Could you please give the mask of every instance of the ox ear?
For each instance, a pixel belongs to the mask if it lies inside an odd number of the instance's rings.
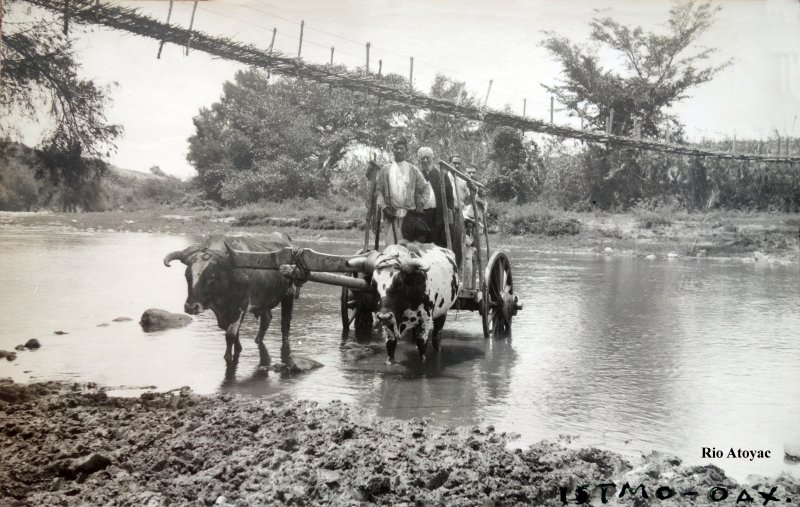
[[[421,271],[425,272],[429,271],[431,267],[430,263],[420,258],[412,258],[414,259],[405,260],[401,262],[401,270],[408,273],[416,271]]]

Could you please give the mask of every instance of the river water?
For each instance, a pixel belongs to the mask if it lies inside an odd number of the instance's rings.
[[[322,401],[339,399],[383,417],[430,417],[437,423],[452,425],[492,424],[499,430],[520,433],[515,445],[525,445],[544,438],[575,437],[572,445],[593,445],[629,454],[657,450],[676,455],[691,464],[716,463],[735,477],[786,471],[798,475],[798,467],[783,459],[783,444],[800,440],[800,270],[797,266],[775,266],[719,260],[649,260],[627,257],[538,254],[533,247],[506,249],[512,263],[515,289],[525,307],[515,319],[512,340],[484,340],[478,313],[450,312],[440,353],[421,366],[412,343],[400,344],[397,357],[401,363],[387,368],[379,335],[371,341],[379,353],[355,363],[343,354],[338,287],[307,284],[295,305],[291,343],[293,353],[317,359],[325,367],[287,379],[259,367],[259,353],[251,338],[258,325],[248,317],[242,331],[243,352],[236,368],[225,368],[223,334],[208,311],[183,329],[145,334],[137,323],[145,308],[160,308],[180,313],[187,292],[181,263],[165,268],[161,262],[164,255],[198,240],[190,236],[102,232],[81,232],[0,225],[0,349],[10,350],[30,338],[40,339],[41,350],[19,352],[15,362],[0,361],[0,376],[23,382],[50,380],[97,382],[124,394],[140,394],[134,387],[156,386],[160,391],[187,385],[199,393],[230,391],[256,396],[285,395]],[[757,461],[701,458],[701,447],[771,450],[772,458]],[[300,245],[329,253],[353,254],[357,244],[300,241]],[[280,356],[280,314],[277,310],[265,342],[274,359]]]

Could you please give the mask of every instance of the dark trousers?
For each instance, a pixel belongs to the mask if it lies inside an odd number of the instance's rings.
[[[444,224],[444,219],[439,208],[424,210],[424,216],[430,230],[428,241],[444,248],[448,248]],[[451,247],[455,254],[457,264],[461,266],[463,235],[463,221],[460,221],[461,213],[454,213],[455,219],[450,225],[451,239],[453,243]]]
[[[424,212],[426,222],[430,230],[428,241],[442,247],[447,248],[446,237],[443,222],[443,218],[439,215],[441,211],[435,208],[425,209]]]

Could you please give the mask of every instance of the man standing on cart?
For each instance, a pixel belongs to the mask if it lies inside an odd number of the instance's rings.
[[[442,183],[444,179],[446,207],[450,223],[452,228],[454,201],[454,196],[452,184],[449,178],[442,178],[442,173],[434,162],[433,150],[428,147],[423,147],[418,150],[418,158],[421,169],[431,188],[431,194],[424,207],[425,219],[430,231],[428,241],[442,247],[448,248],[446,238],[444,212],[445,207],[441,200]]]
[[[429,195],[429,186],[422,172],[414,165],[406,161],[408,146],[407,140],[403,137],[399,137],[393,144],[393,150],[394,162],[383,166],[377,176],[376,189],[377,210],[381,210],[381,223],[384,240],[386,245],[397,244],[403,237],[403,221],[410,211],[415,211],[421,216]]]

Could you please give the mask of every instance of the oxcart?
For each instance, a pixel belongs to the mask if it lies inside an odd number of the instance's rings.
[[[367,175],[370,181],[370,193],[363,249],[355,255],[332,255],[295,247],[289,247],[273,252],[246,252],[228,248],[234,266],[238,268],[279,270],[284,276],[292,278],[299,284],[309,281],[340,286],[342,290],[340,304],[343,332],[355,327],[356,333],[367,333],[372,329],[374,314],[378,309],[379,298],[371,283],[372,270],[369,263],[353,265],[347,261],[359,258],[378,256],[380,240],[380,220],[376,209],[375,190],[375,166],[371,165]],[[471,202],[474,218],[474,241],[478,280],[476,288],[470,283],[462,283],[457,300],[451,309],[480,312],[482,319],[484,337],[500,338],[510,335],[513,318],[522,307],[515,295],[511,264],[503,251],[491,252],[484,207],[479,201],[477,189],[482,189],[483,185],[441,160],[439,162],[443,175],[441,188],[433,190],[439,192],[441,202],[445,202],[444,178],[448,173],[467,182],[472,189]],[[451,220],[464,220],[460,213],[453,216],[445,210],[443,214],[448,249],[456,251],[464,246],[464,227],[451,227]],[[374,248],[370,249],[370,235],[375,225]],[[464,259],[460,251],[457,259]],[[464,266],[458,266],[461,273]]]

